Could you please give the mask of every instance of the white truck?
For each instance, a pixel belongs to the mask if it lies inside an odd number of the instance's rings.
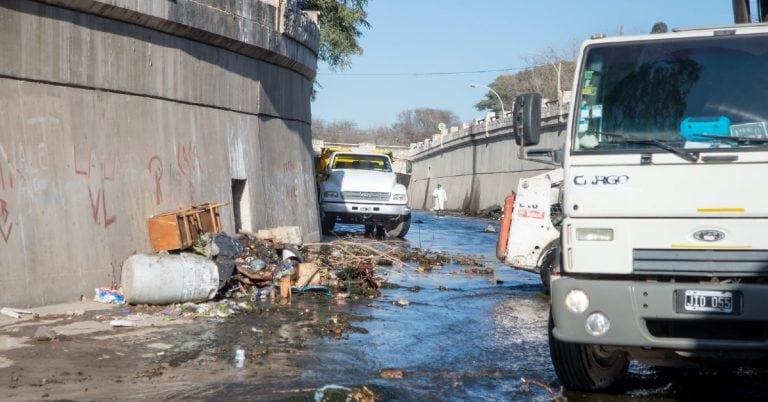
[[[397,176],[392,169],[391,152],[356,152],[331,148],[325,148],[319,159],[317,169],[322,231],[326,233],[333,232],[336,223],[365,224],[366,233],[371,233],[376,226],[384,227],[389,237],[404,237],[410,228],[411,220],[411,210],[408,204],[406,186],[398,182]]]
[[[551,301],[549,333],[551,359],[562,384],[571,389],[592,390],[607,388],[626,373],[629,360],[661,365],[717,362],[743,365],[764,362],[768,354],[768,184],[768,25],[737,25],[611,38],[597,35],[583,44],[577,66],[563,158],[562,232],[551,278]],[[518,97],[515,106],[516,136],[525,147],[539,143],[540,95],[528,94]]]

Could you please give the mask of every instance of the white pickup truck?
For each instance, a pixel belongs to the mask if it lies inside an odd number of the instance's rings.
[[[388,153],[368,152],[335,151],[327,148],[322,154],[318,164],[318,183],[322,229],[324,233],[332,232],[336,223],[365,224],[367,234],[376,226],[382,226],[390,237],[404,237],[410,228],[411,214],[405,186],[397,182],[397,177],[392,168],[392,162]]]

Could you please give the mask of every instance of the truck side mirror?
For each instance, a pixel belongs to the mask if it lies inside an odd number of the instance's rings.
[[[540,125],[541,95],[537,93],[527,93],[516,97],[514,107],[514,123],[515,140],[518,146],[538,145],[540,138]]]

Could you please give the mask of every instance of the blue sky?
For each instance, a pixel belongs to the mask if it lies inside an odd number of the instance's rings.
[[[411,75],[417,73],[461,72],[525,68],[524,56],[539,52],[547,48],[568,49],[573,41],[580,43],[594,33],[603,33],[614,37],[622,28],[625,35],[648,33],[655,22],[664,20],[670,28],[728,24],[733,22],[730,0],[547,0],[369,0],[368,19],[372,26],[359,41],[365,54],[353,57],[351,69],[332,73],[324,63],[319,64],[318,81],[322,85],[312,106],[313,117],[329,121],[353,121],[362,129],[391,124],[396,121],[397,114],[403,110],[423,107],[451,110],[464,121],[483,115],[473,107],[488,91],[483,88],[469,88],[472,83],[488,85],[499,75],[512,74],[516,71],[442,75]]]

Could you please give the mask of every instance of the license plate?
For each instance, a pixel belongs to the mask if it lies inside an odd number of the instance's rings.
[[[728,291],[694,290],[677,290],[676,312],[681,313],[708,313],[731,314],[739,314],[740,305],[739,300],[739,294]]]

